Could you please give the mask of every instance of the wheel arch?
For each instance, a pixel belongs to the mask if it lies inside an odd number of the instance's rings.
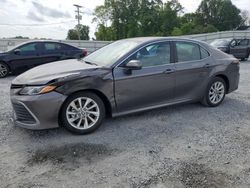
[[[112,116],[112,109],[111,104],[106,95],[101,92],[101,91],[94,89],[82,89],[84,90],[80,90],[70,93],[65,100],[61,106],[59,111],[58,118],[58,122],[61,127],[61,114],[63,105],[64,105],[68,98],[69,97],[78,93],[84,92],[88,92],[96,94],[103,102],[105,107],[106,113],[107,116],[110,117]]]
[[[1,60],[0,63],[2,63],[6,65],[8,68],[10,73],[12,71],[11,66],[6,62]]]
[[[230,83],[228,77],[224,74],[219,74],[214,76],[217,77],[221,78],[225,81],[226,85],[226,93],[228,93],[230,87]]]

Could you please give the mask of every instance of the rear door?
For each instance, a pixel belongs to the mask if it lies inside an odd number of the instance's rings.
[[[203,95],[204,90],[207,86],[208,78],[213,66],[210,55],[206,50],[196,43],[189,42],[175,41],[176,57],[176,61],[175,65],[176,69],[175,76],[176,74],[176,84],[175,97],[177,101],[181,101],[192,100],[197,98]]]
[[[115,95],[118,113],[123,112],[132,111],[141,108],[146,108],[150,106],[158,105],[166,103],[172,100],[173,96],[175,84],[175,78],[173,73],[175,68],[172,62],[171,50],[171,46],[170,42],[161,42],[157,43],[151,44],[144,47],[132,55],[124,62],[120,66],[116,67],[113,71],[115,82]],[[138,70],[133,70],[129,73],[123,66],[131,60],[139,60],[142,64],[142,69]]]
[[[52,42],[45,42],[43,43],[44,45],[42,55],[43,62],[41,63],[43,64],[52,62],[56,61],[61,60],[64,55],[64,50],[62,49],[62,45],[60,43]]]
[[[241,58],[239,59],[246,58],[248,54],[248,46],[249,40],[245,39],[243,39],[236,43],[236,45],[230,47],[230,54],[234,55],[237,58]]]

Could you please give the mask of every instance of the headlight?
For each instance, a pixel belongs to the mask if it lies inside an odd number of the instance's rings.
[[[53,91],[56,87],[57,86],[53,86],[49,85],[51,86],[28,86],[23,88],[19,93],[21,95],[37,95],[47,93]]]

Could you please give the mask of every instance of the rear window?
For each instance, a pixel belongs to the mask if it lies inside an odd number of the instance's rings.
[[[204,59],[210,56],[210,55],[207,50],[203,49],[205,48],[200,47],[201,55],[201,59]]]
[[[45,50],[50,50],[48,51],[55,50],[61,50],[62,48],[60,44],[56,43],[47,43],[43,44],[45,45]]]
[[[188,42],[176,42],[176,47],[178,63],[179,62],[194,61],[203,59],[208,57],[209,55],[209,54],[205,49],[201,47],[197,44],[192,43]]]
[[[64,44],[60,44],[62,45],[62,49],[65,50],[77,50],[79,49],[75,47],[70,45]]]

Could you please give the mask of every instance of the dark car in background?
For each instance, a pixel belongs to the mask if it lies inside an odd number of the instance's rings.
[[[239,39],[229,38],[226,38],[222,39],[217,39],[215,40],[211,43],[210,44],[215,47],[226,53],[231,54],[237,58],[242,60],[243,61],[249,58],[250,52],[250,39]]]
[[[87,55],[86,49],[81,49],[64,43],[51,41],[33,41],[31,42],[23,43],[6,52],[0,53],[0,78],[4,77],[11,73],[14,74],[18,74],[23,72],[36,66],[60,60],[79,58],[81,58]]]
[[[16,77],[12,82],[10,95],[14,111],[14,121],[16,125],[30,129],[45,129],[58,127],[59,124],[64,126],[70,131],[80,134],[90,133],[99,127],[105,116],[108,115],[113,117],[180,103],[193,102],[201,101],[205,106],[215,107],[221,104],[226,94],[232,92],[238,88],[239,78],[239,60],[214,48],[206,43],[193,40],[177,38],[151,37],[145,38],[134,38],[117,41],[102,48],[82,59],[76,60],[66,60],[40,66],[30,70]]]

